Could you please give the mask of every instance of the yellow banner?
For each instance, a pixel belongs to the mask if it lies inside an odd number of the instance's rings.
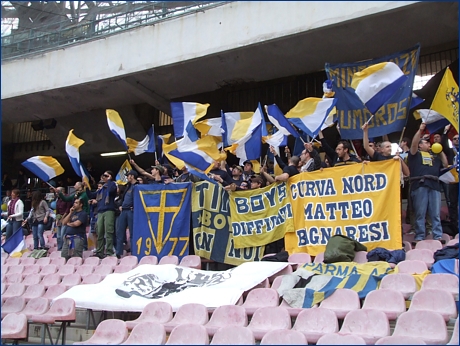
[[[231,226],[235,248],[242,248],[266,245],[284,237],[285,232],[294,232],[293,214],[286,183],[271,184],[267,187],[255,190],[241,191],[230,193],[230,204]]]
[[[285,246],[289,254],[303,252],[315,256],[324,251],[329,238],[334,235],[340,234],[356,240],[366,246],[369,251],[378,247],[383,247],[389,250],[402,249],[401,228],[400,171],[400,162],[393,160],[387,160],[365,164],[346,165],[307,173],[301,173],[289,179],[288,186],[290,193],[294,222],[295,232],[285,234]]]

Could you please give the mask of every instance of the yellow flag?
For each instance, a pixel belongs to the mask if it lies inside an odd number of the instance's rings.
[[[453,77],[451,70],[447,68],[436,93],[431,106],[431,109],[439,113],[443,116],[454,126],[457,131],[459,130],[458,121],[459,123],[459,103],[458,99],[459,93],[459,88]]]

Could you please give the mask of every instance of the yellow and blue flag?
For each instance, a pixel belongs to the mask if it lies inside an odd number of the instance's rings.
[[[146,136],[143,140],[139,142],[135,140],[128,137],[127,139],[128,149],[129,147],[128,152],[133,153],[137,156],[146,152],[150,152],[152,153],[156,151],[155,139],[154,132],[154,126],[152,125],[149,130]]]
[[[459,183],[458,170],[457,172],[458,165],[456,164],[441,170],[441,175],[439,176],[439,180],[447,184]]]
[[[459,127],[459,102],[458,98],[459,94],[459,88],[453,77],[451,70],[447,67],[443,77],[437,91],[430,108],[435,111],[436,111],[448,120],[455,128],[458,133]]]
[[[192,102],[171,102],[171,110],[172,114],[173,122],[174,133],[176,138],[183,137],[188,137],[191,141],[195,141],[199,138],[194,126],[197,121],[206,115],[209,104],[203,104]]]
[[[89,174],[81,162],[80,157],[79,151],[79,147],[85,143],[85,141],[77,137],[73,133],[73,129],[69,131],[69,133],[66,142],[66,152],[71,163],[72,167],[77,175],[82,178],[83,181],[87,183],[88,186],[90,186],[89,181]]]
[[[65,172],[62,167],[56,159],[50,156],[35,156],[28,159],[22,163],[23,166],[34,174],[43,181],[47,182],[53,178]]]
[[[161,161],[161,159],[160,159],[163,155],[172,163],[179,169],[183,169],[185,166],[185,162],[179,159],[174,156],[170,155],[170,151],[177,149],[177,142],[174,142],[170,144],[168,144],[171,134],[166,134],[164,135],[160,135],[159,134],[158,139],[160,143],[162,144],[158,146],[161,147],[161,153],[162,153],[159,157],[159,161]]]
[[[124,146],[125,150],[128,150],[128,148],[125,131],[124,125],[122,120],[118,112],[112,109],[107,109],[106,112],[107,120],[109,128],[111,131],[117,138],[122,144]]]
[[[372,65],[353,75],[351,86],[355,91],[358,96],[372,114],[373,114],[394,95],[402,85],[409,79],[399,67],[399,66],[392,62],[383,62]]]
[[[252,112],[225,112],[221,111],[222,125],[222,138],[224,147],[228,147],[237,141],[231,138],[236,123],[241,120],[248,119],[252,117],[254,113]]]
[[[417,120],[421,119],[426,125],[427,130],[431,133],[433,133],[449,124],[448,120],[436,111],[429,109],[418,109],[413,112],[414,118]]]
[[[222,136],[222,118],[211,118],[213,119],[208,119],[201,121],[195,123],[195,128],[199,130],[201,134],[202,137],[207,136],[223,137]]]
[[[294,125],[313,138],[317,136],[327,118],[334,108],[337,101],[335,98],[316,98],[310,97],[299,101],[286,115],[286,118]]]
[[[11,236],[4,243],[1,247],[3,248],[4,252],[9,253],[7,254],[12,254],[16,252],[20,252],[26,248],[26,246],[24,238],[23,228],[19,226],[19,229]]]
[[[133,169],[132,168],[128,160],[125,160],[121,167],[120,168],[116,176],[116,183],[119,185],[125,185],[128,183],[128,179],[127,176],[129,171]]]
[[[266,106],[266,110],[268,118],[273,124],[276,128],[286,136],[292,135],[295,137],[299,137],[299,134],[294,127],[290,124],[288,120],[278,107],[276,104]]]

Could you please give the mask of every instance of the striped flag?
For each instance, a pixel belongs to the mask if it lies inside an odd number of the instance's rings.
[[[77,175],[82,178],[83,181],[87,183],[87,186],[90,186],[89,181],[89,174],[82,164],[80,158],[79,147],[85,143],[85,141],[77,137],[73,133],[73,129],[69,131],[69,133],[66,142],[66,152],[68,156],[71,163],[72,167]]]
[[[56,159],[50,156],[35,156],[28,159],[21,164],[39,178],[46,182],[59,175],[65,172],[62,167]]]
[[[295,129],[289,122],[288,120],[275,103],[272,105],[266,106],[266,110],[268,118],[284,135],[289,136],[287,135],[292,135],[295,137],[299,137],[299,134]]]
[[[128,151],[128,152],[133,153],[137,156],[146,152],[150,152],[152,153],[156,151],[156,148],[154,132],[154,126],[152,125],[149,130],[146,136],[143,140],[139,142],[135,140],[128,137],[127,139]]]
[[[106,112],[107,119],[108,125],[111,131],[117,138],[122,144],[124,146],[125,150],[128,150],[127,140],[126,137],[124,125],[122,120],[118,112],[112,109],[107,109]]]
[[[224,147],[228,147],[237,141],[231,138],[235,125],[238,121],[251,118],[255,112],[225,112],[221,111],[222,123],[222,138],[224,145]]]
[[[8,238],[2,246],[3,249],[6,253],[11,254],[16,252],[20,252],[25,249],[26,246],[24,238],[23,229],[21,226],[10,238]]]
[[[188,137],[191,141],[195,141],[199,138],[194,126],[197,121],[206,115],[209,104],[203,104],[192,102],[171,102],[171,109],[173,121],[174,133],[176,138],[183,137]]]

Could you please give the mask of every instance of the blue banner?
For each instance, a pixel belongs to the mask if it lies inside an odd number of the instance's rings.
[[[361,126],[371,118],[371,113],[364,105],[350,85],[354,74],[372,65],[383,62],[393,62],[398,65],[408,78],[406,82],[374,115],[369,123],[369,136],[372,137],[380,136],[391,133],[401,131],[406,124],[412,97],[412,89],[418,62],[420,46],[416,45],[415,47],[390,55],[375,59],[366,60],[354,63],[346,64],[334,64],[326,63],[325,68],[328,78],[333,81],[333,90],[338,101],[336,105],[339,126],[342,139],[361,139],[363,134]]]
[[[192,183],[171,183],[169,184],[156,184],[136,185],[134,188],[134,214],[132,254],[140,259],[145,256],[153,255],[159,258],[169,255],[175,255],[181,258],[189,253],[190,218],[191,212],[191,195]]]

